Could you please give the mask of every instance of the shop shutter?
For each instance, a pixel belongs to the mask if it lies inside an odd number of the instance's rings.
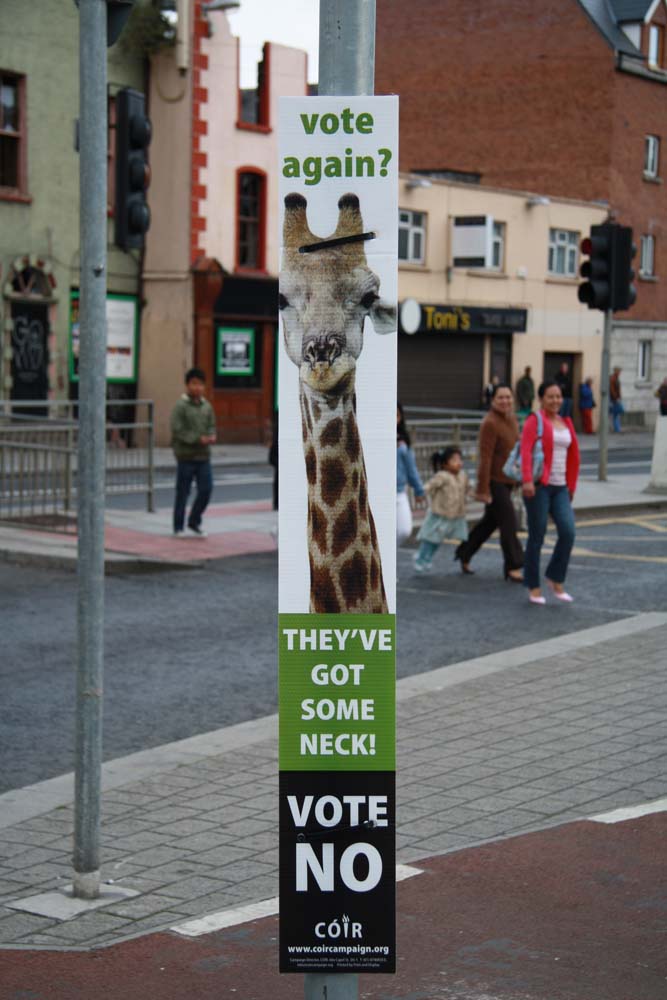
[[[474,409],[480,409],[483,380],[484,336],[450,335],[437,337],[432,334],[399,335],[398,352],[398,397],[403,405]]]

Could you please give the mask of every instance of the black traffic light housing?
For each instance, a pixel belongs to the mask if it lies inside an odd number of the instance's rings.
[[[144,236],[150,225],[150,212],[146,200],[146,194],[150,179],[150,169],[148,164],[147,153],[151,138],[151,124],[146,115],[144,95],[130,88],[119,90],[116,96],[115,206],[114,210],[115,232],[114,242],[122,250],[143,247]]]
[[[612,311],[623,311],[629,309],[636,300],[636,288],[633,282],[635,275],[632,265],[632,261],[636,253],[636,247],[633,243],[632,236],[632,228],[619,226],[615,229],[614,240],[612,280]]]
[[[634,272],[631,267],[631,262],[636,250],[632,242],[632,229],[615,223],[606,223],[590,227],[590,235],[581,242],[581,253],[590,257],[580,266],[580,274],[586,280],[578,288],[578,299],[590,309],[621,311],[630,308],[636,298],[636,289],[632,283]]]

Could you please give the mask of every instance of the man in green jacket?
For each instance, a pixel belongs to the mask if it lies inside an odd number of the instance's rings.
[[[186,391],[175,405],[171,415],[172,447],[177,460],[176,492],[173,516],[173,537],[184,537],[186,506],[193,478],[196,483],[196,495],[187,520],[187,526],[192,537],[205,538],[207,533],[201,527],[202,516],[208,504],[212,491],[212,472],[210,458],[210,447],[216,440],[214,412],[209,402],[204,398],[205,374],[201,369],[192,368],[185,375]]]

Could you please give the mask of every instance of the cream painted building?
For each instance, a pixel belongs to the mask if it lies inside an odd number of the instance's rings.
[[[603,222],[608,214],[604,205],[489,188],[470,183],[413,175],[401,175],[399,190],[399,397],[404,404],[475,409],[481,406],[484,388],[494,374],[514,385],[529,365],[536,387],[543,378],[552,377],[565,360],[573,377],[575,412],[577,416],[578,384],[587,376],[593,376],[595,397],[599,399],[603,314],[581,305],[577,299],[580,259],[579,244],[592,225]]]
[[[274,412],[279,252],[277,146],[278,99],[282,96],[303,96],[308,92],[306,52],[266,42],[256,90],[239,89],[240,40],[232,34],[224,8],[205,9],[200,0],[179,0],[177,45],[151,59],[149,103],[154,135],[151,147],[152,179],[149,195],[153,218],[146,242],[143,279],[144,305],[142,320],[139,394],[155,401],[157,442],[168,444],[170,411],[182,390],[184,372],[194,364],[206,371],[208,395],[216,412],[219,440],[260,442],[270,438]]]

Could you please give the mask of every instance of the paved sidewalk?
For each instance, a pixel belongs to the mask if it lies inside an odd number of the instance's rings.
[[[577,633],[414,676],[398,683],[398,861],[405,863],[667,797],[667,613],[648,613]],[[161,929],[178,928],[185,933],[191,920],[268,900],[254,915],[271,912],[277,892],[277,719],[270,717],[133,755],[104,765],[102,876],[109,892],[133,890],[132,898],[111,897],[104,906],[65,920],[43,914],[37,895],[48,894],[66,902],[62,889],[71,879],[72,817],[72,775],[0,795],[0,945],[12,948],[89,948],[117,943]]]

